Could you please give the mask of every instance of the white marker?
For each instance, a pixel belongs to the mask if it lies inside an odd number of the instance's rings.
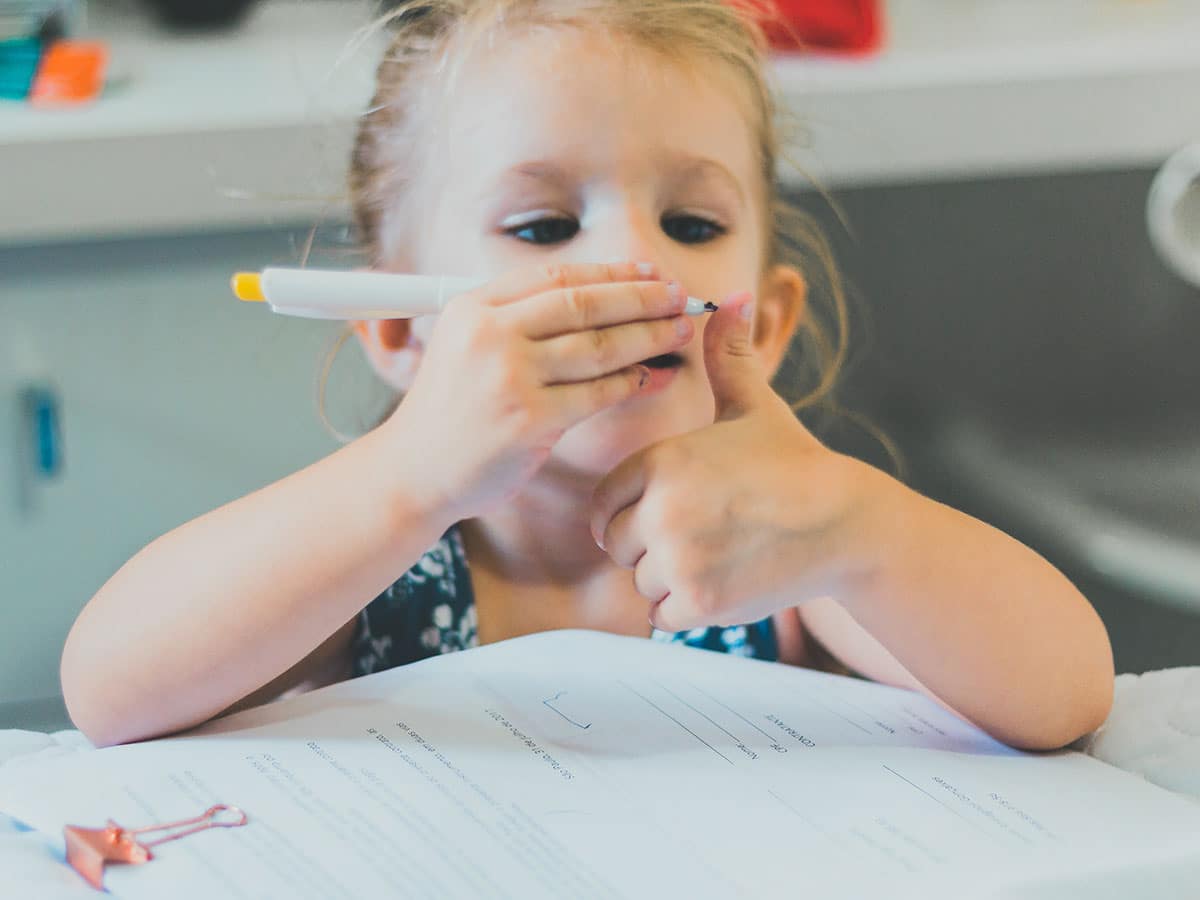
[[[317,319],[352,320],[408,318],[440,312],[451,298],[482,285],[487,279],[355,271],[267,268],[260,273],[240,272],[232,277],[232,290],[240,300],[266,302],[274,313]],[[715,304],[689,297],[684,312],[687,316],[716,311]]]

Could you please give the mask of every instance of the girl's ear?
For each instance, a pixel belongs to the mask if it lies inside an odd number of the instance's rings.
[[[780,264],[771,268],[763,278],[757,300],[755,319],[753,327],[753,344],[769,374],[773,378],[784,358],[797,328],[806,313],[807,284],[800,272],[793,267]]]
[[[410,319],[360,320],[351,324],[368,361],[379,378],[395,390],[402,392],[409,390],[424,348],[414,335]]]

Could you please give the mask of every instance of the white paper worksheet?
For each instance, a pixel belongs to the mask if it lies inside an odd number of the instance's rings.
[[[531,636],[399,668],[227,718],[190,735],[0,770],[0,810],[52,835],[67,823],[98,827],[110,818],[127,827],[193,816],[215,803],[237,804],[250,816],[244,828],[211,830],[161,846],[146,866],[109,867],[106,884],[119,898],[164,898],[571,897],[898,897],[1143,898],[1192,896],[1200,882],[1200,807],[1078,753],[1024,754],[999,744],[919,695],[861,681],[636,639],[573,630]]]

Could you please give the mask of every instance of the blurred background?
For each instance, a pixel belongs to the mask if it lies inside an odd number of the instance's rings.
[[[800,53],[778,34],[775,74],[785,109],[801,124],[789,152],[828,196],[790,168],[781,173],[798,199],[825,223],[859,302],[842,401],[880,426],[899,447],[910,484],[1006,529],[1050,558],[1082,586],[1110,627],[1120,672],[1200,663],[1200,152],[1185,149],[1200,141],[1200,0],[896,0],[886,3],[784,2],[808,48]],[[371,11],[357,0],[93,0],[89,3],[0,1],[0,727],[65,728],[56,670],[62,643],[79,608],[128,557],[161,532],[322,456],[336,446],[315,412],[315,380],[336,329],[238,305],[227,289],[231,271],[299,263],[310,245],[313,264],[352,265],[341,194],[354,117],[368,100],[379,43],[358,33]],[[335,427],[360,430],[382,402],[352,351],[336,362],[329,405]],[[893,463],[868,434],[844,426],[828,439],[887,468]]]

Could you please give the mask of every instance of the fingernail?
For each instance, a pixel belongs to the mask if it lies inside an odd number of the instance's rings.
[[[675,331],[680,338],[686,338],[691,336],[693,327],[690,321],[686,318],[680,318],[676,320],[675,327]]]
[[[687,298],[682,286],[678,281],[672,280],[667,283],[669,297],[678,305],[685,303]]]
[[[738,300],[745,298],[743,304],[739,310],[739,314],[740,318],[747,321],[752,320],[754,316],[755,304],[753,297],[749,292],[744,292],[736,296]]]
[[[654,264],[649,262],[639,262],[635,264],[637,270],[643,277],[650,277],[654,276],[656,272],[656,268]]]

